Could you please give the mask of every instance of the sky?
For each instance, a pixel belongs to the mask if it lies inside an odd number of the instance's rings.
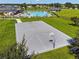
[[[39,4],[37,3],[41,4],[45,4],[44,3],[46,4],[51,3],[61,3],[70,2],[75,4],[75,3],[79,4],[79,0],[0,0],[0,3],[20,3],[33,4]]]

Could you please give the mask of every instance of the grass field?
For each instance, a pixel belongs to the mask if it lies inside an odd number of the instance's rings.
[[[58,29],[63,32],[72,37],[75,37],[76,35],[76,33],[79,27],[78,26],[74,26],[70,24],[74,23],[70,20],[66,20],[62,18],[58,18],[54,16],[55,17],[48,17],[50,18],[45,17],[41,18],[40,17],[30,18],[21,18],[23,22],[28,21],[36,21],[41,20],[45,22]],[[7,19],[3,20],[0,20],[0,52],[2,52],[8,48],[9,47],[13,45],[13,43],[14,45],[16,41],[15,38],[16,34],[15,36],[15,21],[11,20],[5,20]],[[63,48],[58,49],[44,53],[38,55],[36,59],[75,59],[73,55],[69,54],[69,51],[67,47],[63,47]],[[77,15],[79,17],[77,13],[79,12],[77,9],[77,11],[73,10],[72,11],[70,10],[63,10],[59,12],[57,12],[57,13],[62,16],[69,17],[71,17]],[[74,14],[71,14],[72,13]],[[68,16],[69,15],[71,16]]]
[[[11,20],[12,21],[8,20],[0,20],[0,52],[2,52],[6,50],[6,49],[14,44],[15,44],[15,22]]]
[[[78,18],[79,16],[79,10],[69,9],[64,9],[61,11],[56,13],[59,14],[57,15],[63,16],[68,18],[77,16]]]
[[[75,59],[75,57],[74,56],[69,54],[69,49],[66,47],[62,47],[64,48],[61,48],[51,51],[37,55],[36,58],[37,59]],[[33,59],[35,59],[34,57]]]

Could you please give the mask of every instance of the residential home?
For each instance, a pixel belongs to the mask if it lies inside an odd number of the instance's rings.
[[[14,13],[18,11],[19,10],[21,10],[20,6],[14,5],[0,5],[0,13],[9,12],[13,12]]]
[[[49,9],[52,11],[61,11],[61,8],[57,7],[53,7]]]

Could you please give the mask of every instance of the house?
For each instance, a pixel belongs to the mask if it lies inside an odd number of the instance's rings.
[[[61,11],[61,8],[57,7],[53,7],[49,9],[52,11]]]
[[[6,12],[4,13],[11,12],[15,13],[19,10],[21,10],[20,6],[16,5],[0,5],[0,13],[3,13]]]

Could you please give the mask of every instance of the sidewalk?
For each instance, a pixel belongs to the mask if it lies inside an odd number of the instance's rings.
[[[19,19],[16,19],[17,23],[21,23],[23,22]]]

